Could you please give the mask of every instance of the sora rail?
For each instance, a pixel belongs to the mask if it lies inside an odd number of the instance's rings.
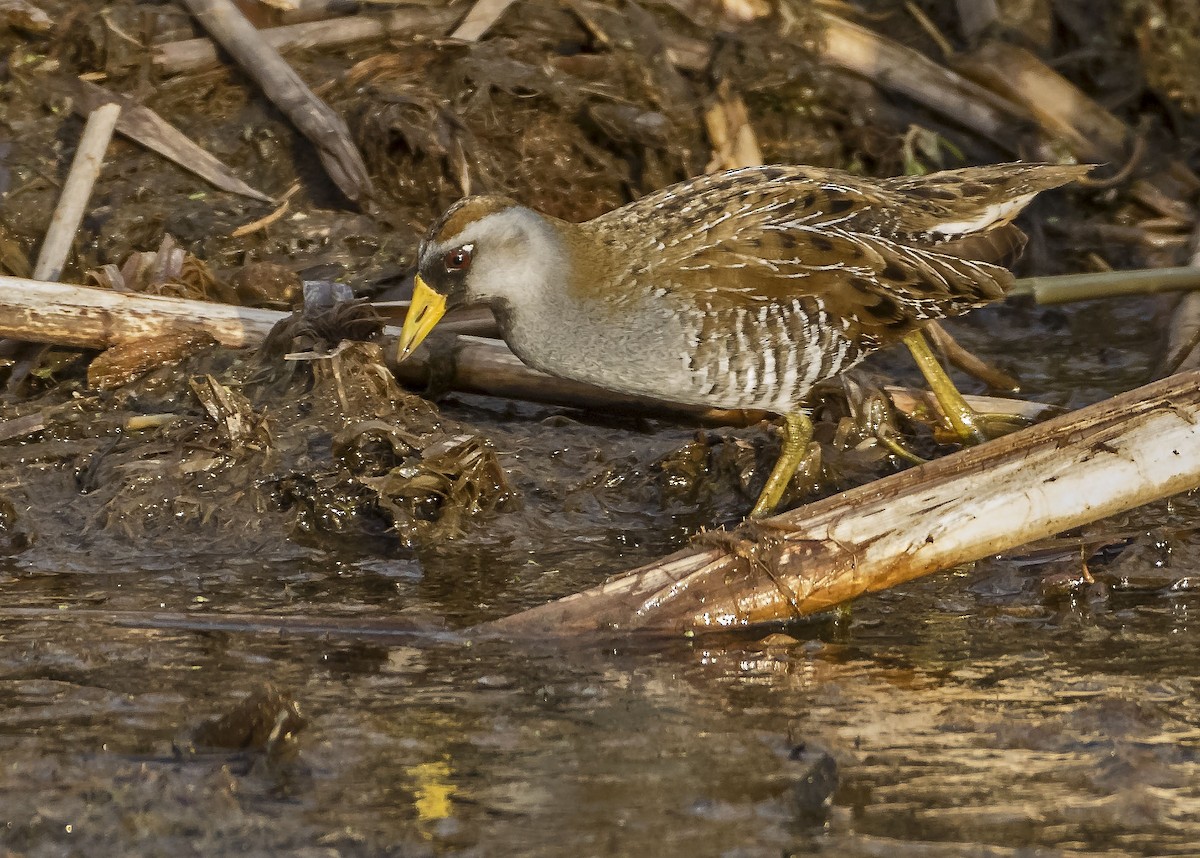
[[[506,343],[524,363],[541,371],[616,391],[698,406],[771,411],[785,416],[783,450],[751,515],[772,512],[807,450],[813,430],[803,404],[813,385],[855,365],[873,351],[902,340],[909,346],[951,420],[965,434],[971,430],[971,412],[937,365],[920,330],[928,321],[966,312],[1001,298],[1013,279],[1005,268],[1022,250],[1026,237],[1011,221],[1036,194],[1082,176],[1088,167],[1014,163],[939,172],[923,176],[870,179],[835,170],[798,166],[761,166],[728,171],[682,182],[583,223],[561,221],[499,196],[473,196],[456,203],[433,225],[420,248],[415,290],[398,345],[401,360],[427,336],[447,309],[476,301],[491,305]]]

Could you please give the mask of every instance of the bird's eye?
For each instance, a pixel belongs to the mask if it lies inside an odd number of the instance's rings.
[[[464,245],[446,252],[443,258],[443,263],[446,271],[451,273],[458,272],[463,272],[470,268],[472,260],[472,253],[473,249],[472,245]]]

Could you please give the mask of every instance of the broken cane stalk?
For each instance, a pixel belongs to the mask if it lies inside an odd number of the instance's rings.
[[[823,611],[861,595],[982,558],[1200,486],[1200,371],[1171,377],[1041,424],[763,521],[749,521],[731,532],[699,536],[693,547],[585,591],[478,627],[476,632],[509,636],[549,636],[643,632],[681,634],[790,620]]]

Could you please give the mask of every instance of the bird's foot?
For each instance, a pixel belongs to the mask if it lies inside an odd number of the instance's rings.
[[[794,476],[803,468],[807,472],[812,470],[814,460],[818,469],[820,460],[820,446],[812,442],[813,426],[809,417],[801,412],[785,415],[782,429],[783,443],[779,457],[750,515],[751,518],[760,518],[772,514],[778,506]]]

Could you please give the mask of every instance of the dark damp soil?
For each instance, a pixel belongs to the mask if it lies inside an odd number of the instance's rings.
[[[0,848],[12,855],[933,855],[1195,854],[1200,837],[1196,498],[1181,497],[1087,528],[1089,584],[1075,542],[949,571],[784,630],[654,643],[523,645],[463,638],[461,629],[576,591],[682,546],[698,530],[736,523],[749,507],[776,445],[767,428],[713,429],[449,393],[435,404],[392,380],[379,343],[331,344],[379,327],[363,307],[347,307],[285,326],[253,353],[194,343],[178,359],[131,380],[98,371],[93,351],[7,349],[0,380]],[[144,43],[194,36],[192,20],[172,4],[44,2],[52,27],[0,29],[0,270],[27,275],[82,127],[69,108],[69,79],[83,72],[153,108],[268,195],[299,185],[284,216],[247,236],[232,233],[274,208],[218,191],[129,141],[114,141],[64,280],[160,250],[167,235],[189,255],[178,277],[157,280],[143,267],[127,288],[289,308],[309,280],[341,280],[363,297],[399,297],[424,226],[463,192],[500,191],[560,217],[585,218],[705,168],[710,154],[701,114],[719,79],[743,95],[766,158],[896,174],[917,161],[929,168],[1004,158],[999,148],[813,58],[821,30],[807,4],[736,26],[707,6],[520,2],[479,45],[452,44],[435,32],[329,51],[302,50],[288,59],[350,123],[379,191],[371,205],[352,209],[324,179],[313,151],[239,73],[226,67],[167,77],[146,64]],[[1157,158],[1194,156],[1198,23],[1186,5],[1128,0],[1117,4],[1046,2],[1008,11],[1006,36],[1054,58],[1058,69],[1148,137]],[[953,323],[962,345],[1020,377],[1024,397],[1074,408],[1150,381],[1162,356],[1167,303],[1135,299],[1046,308],[1015,300]],[[1122,189],[1060,192],[1033,209],[1024,275],[1183,261],[1184,245],[1114,244],[1091,227],[1141,219]],[[936,45],[901,3],[866,2],[863,22],[939,58]],[[676,36],[717,45],[710,72],[679,71],[659,57]],[[899,467],[876,456],[838,460],[825,492]],[[863,382],[917,381],[905,354],[881,354],[866,365]],[[935,25],[962,47],[950,4],[918,3]],[[938,145],[913,149],[913,125]]]

